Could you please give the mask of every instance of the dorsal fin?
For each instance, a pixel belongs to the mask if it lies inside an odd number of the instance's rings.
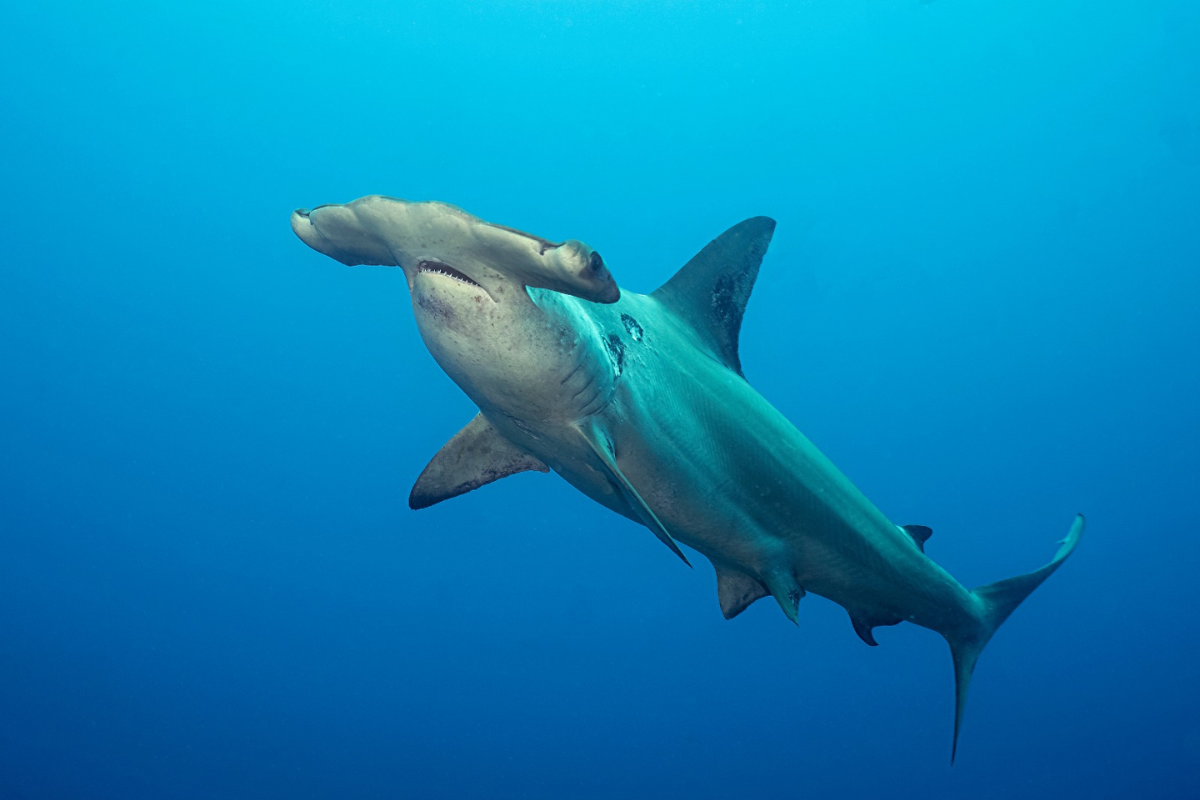
[[[902,525],[901,528],[909,535],[920,550],[924,553],[924,543],[932,536],[932,529],[926,526],[916,525]]]
[[[754,217],[737,224],[713,240],[652,295],[670,309],[696,332],[717,358],[741,376],[742,372],[738,350],[738,341],[742,318],[763,258],[774,231],[775,221],[767,217]]]
[[[482,414],[478,414],[435,455],[418,478],[410,494],[409,503],[411,509],[425,508],[447,499],[461,495],[501,478],[524,471],[549,472],[548,468],[537,459],[519,449],[497,432]]]
[[[714,563],[716,572],[719,604],[725,619],[731,619],[741,613],[751,604],[758,599],[769,596],[770,592],[756,579],[740,571],[719,566]]]

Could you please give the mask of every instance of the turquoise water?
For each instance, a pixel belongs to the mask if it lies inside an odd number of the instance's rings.
[[[16,3],[0,24],[0,184],[5,194],[0,286],[0,798],[610,798],[614,797],[1003,798],[1191,798],[1200,794],[1200,690],[1195,679],[1200,454],[1200,7],[1190,0],[1015,2],[841,0],[783,3],[587,2]],[[522,475],[420,513],[407,510],[407,491],[428,459],[475,411],[421,346],[398,270],[344,267],[307,249],[288,228],[290,210],[373,193],[451,202],[495,223],[595,246],[626,290],[650,292],[726,226],[760,213],[779,222],[741,333],[745,375],[895,521],[932,526],[927,552],[969,587],[1042,565],[1078,510],[1090,518],[1084,546],[1002,629],[979,664],[956,766],[948,767],[953,701],[950,663],[940,636],[911,625],[876,630],[881,647],[865,648],[838,606],[810,595],[795,628],[766,601],[725,622],[707,562],[690,571],[644,530],[588,501],[555,476]]]

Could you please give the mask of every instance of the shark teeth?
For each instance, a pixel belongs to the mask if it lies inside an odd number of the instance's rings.
[[[475,287],[482,288],[478,283],[474,281],[464,274],[444,263],[432,261],[423,261],[418,264],[418,274],[423,273],[433,273],[445,276],[464,284]]]

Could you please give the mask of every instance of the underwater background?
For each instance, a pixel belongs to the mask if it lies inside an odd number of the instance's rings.
[[[115,2],[9,3],[0,35],[0,189],[0,798],[1099,798],[1200,796],[1200,691],[1196,611],[1200,596],[1200,5],[1191,0],[684,2]],[[863,646],[841,607],[810,595],[796,629],[769,600],[725,622],[706,559],[689,571],[646,530],[588,501],[554,475],[524,474],[420,513],[406,508],[407,491],[427,460],[476,412],[421,345],[399,270],[344,267],[304,247],[287,224],[291,210],[375,193],[451,202],[490,221],[597,247],[625,290],[650,292],[725,227],[760,213],[780,223],[742,328],[741,356],[747,377],[894,521],[932,526],[927,553],[970,587],[1043,565],[1078,511],[1090,519],[1081,550],[1006,623],[979,663],[956,766],[951,769],[952,667],[942,638],[910,624],[876,631],[881,648]]]

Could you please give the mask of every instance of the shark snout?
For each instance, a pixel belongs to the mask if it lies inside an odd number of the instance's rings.
[[[336,204],[318,205],[311,209],[299,208],[292,212],[290,221],[293,232],[309,247],[346,265],[380,265],[395,266],[396,262],[386,245],[371,228],[363,223],[352,206]]]
[[[321,237],[311,219],[311,211],[306,208],[299,208],[292,212],[290,220],[292,230],[305,244],[319,252],[325,252],[319,245]]]

